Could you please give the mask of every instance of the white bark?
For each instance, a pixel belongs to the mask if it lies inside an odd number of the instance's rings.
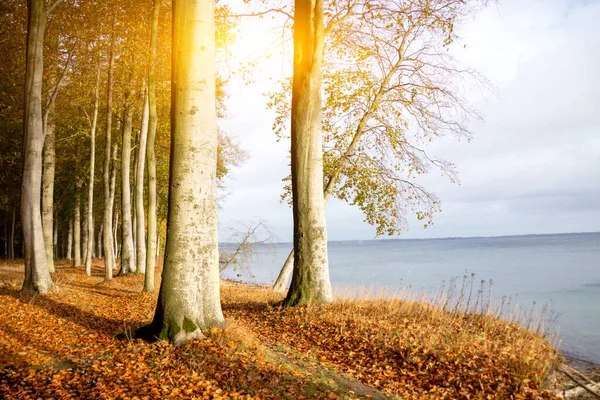
[[[172,133],[168,228],[166,257],[157,307],[152,324],[137,333],[143,336],[168,339],[178,344],[203,336],[200,330],[224,324],[220,301],[219,287],[216,187],[217,130],[216,125],[215,76],[214,2],[210,0],[174,1],[173,19],[172,116]]]
[[[89,276],[91,275],[91,271],[94,242],[94,226],[93,213],[95,166],[95,144],[97,123],[99,104],[100,67],[100,59],[97,66],[96,81],[94,93],[94,108],[90,132],[90,164],[89,171],[88,194],[88,211],[86,216],[87,220],[88,234],[88,241],[84,244],[87,248],[85,263],[85,274]]]
[[[107,96],[107,115],[106,130],[105,155],[103,175],[104,193],[103,231],[104,231],[103,241],[104,247],[105,276],[104,281],[106,282],[112,280],[112,272],[115,266],[113,237],[112,236],[112,222],[113,214],[112,209],[110,181],[111,157],[112,111],[113,95],[112,97],[113,87],[114,59],[115,35],[114,31],[115,19],[113,15],[113,29],[111,33],[111,44],[109,58],[109,62]]]
[[[77,187],[76,192],[74,214],[74,237],[73,241],[74,253],[74,266],[76,267],[81,265],[81,223],[80,214],[81,210],[80,203],[80,189],[81,188]]]
[[[43,154],[42,196],[42,221],[44,240],[45,244],[46,258],[49,272],[55,272],[54,263],[53,228],[53,216],[54,212],[53,207],[54,180],[55,170],[55,124],[53,119],[51,118],[47,126]]]
[[[154,74],[154,69],[156,61],[156,46],[160,0],[154,0],[151,35],[151,58],[148,73],[149,95],[149,124],[147,148],[148,170],[148,223],[147,246],[148,254],[146,268],[146,273],[143,291],[151,292],[154,291],[154,273],[156,261],[157,210],[156,175],[156,162],[154,149],[157,123],[157,117],[156,92]]]
[[[136,264],[136,273],[145,273],[146,267],[145,219],[144,212],[144,167],[147,142],[147,137],[149,122],[149,111],[148,96],[145,90],[144,97],[144,105],[142,115],[142,123],[140,133],[138,149],[136,177],[136,193],[135,197],[136,219],[136,249],[137,255]]]
[[[294,267],[292,281],[284,305],[290,306],[309,303],[322,303],[331,302],[333,298],[329,277],[324,194],[323,193],[323,171],[321,125],[321,68],[323,53],[324,30],[323,23],[323,0],[296,0],[294,20],[294,70],[292,92],[291,131],[291,156],[294,233]]]
[[[134,271],[135,261],[133,238],[133,232],[131,212],[131,188],[130,184],[131,156],[131,137],[133,121],[133,106],[126,101],[125,116],[125,121],[123,126],[122,143],[121,170],[121,206],[123,218],[122,225],[121,274],[127,274]],[[129,96],[133,95],[130,92]]]
[[[23,290],[35,293],[46,293],[54,287],[51,277],[48,270],[42,227],[41,207],[42,153],[44,141],[42,106],[43,54],[43,42],[46,23],[46,15],[43,0],[29,0],[28,6],[27,48],[26,59],[25,87],[24,100],[23,171],[21,190],[21,223],[23,235],[25,274],[23,286]]]

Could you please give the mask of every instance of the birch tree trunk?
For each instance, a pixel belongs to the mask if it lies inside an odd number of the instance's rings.
[[[135,261],[132,226],[130,173],[131,167],[131,136],[133,121],[133,107],[126,98],[125,113],[125,119],[123,127],[122,140],[121,173],[121,206],[123,218],[122,225],[121,274],[127,274],[134,271]],[[133,95],[129,92],[128,97]]]
[[[107,89],[107,115],[106,132],[105,155],[103,175],[104,192],[103,235],[105,270],[105,276],[104,281],[107,282],[112,279],[112,271],[115,265],[112,231],[112,208],[110,184],[111,154],[112,115],[113,91],[114,58],[115,38],[114,27],[116,18],[113,14],[113,20],[111,36],[111,42],[109,58],[108,80]]]
[[[222,325],[224,321],[220,303],[218,264],[217,211],[216,202],[216,168],[217,144],[215,89],[215,45],[214,2],[210,0],[186,0],[174,2],[173,7],[172,109],[171,154],[168,226],[166,257],[156,311],[152,323],[137,332],[142,337],[168,339],[177,344],[181,344],[195,338],[203,337],[201,329]]]
[[[96,74],[96,81],[94,93],[94,107],[90,133],[90,163],[89,172],[88,195],[88,209],[86,217],[87,218],[88,234],[88,240],[85,244],[87,248],[85,263],[85,274],[89,276],[91,275],[91,271],[94,242],[94,225],[93,212],[94,190],[95,168],[95,141],[99,104],[100,67],[100,57],[99,57]]]
[[[144,211],[144,169],[145,155],[147,143],[147,137],[149,121],[149,108],[147,91],[145,89],[144,98],[144,106],[142,114],[142,126],[141,126],[137,160],[136,181],[135,210],[136,208],[136,249],[137,255],[136,264],[136,273],[145,273],[146,267],[145,220]]]
[[[58,258],[58,250],[57,246],[58,238],[58,224],[54,224],[53,236],[53,240],[52,245],[53,245],[54,253],[53,254],[54,258]]]
[[[54,212],[53,207],[54,182],[55,168],[55,125],[54,120],[51,116],[48,122],[44,144],[43,157],[42,192],[42,222],[47,264],[49,272],[55,272],[54,263],[53,228],[53,216]]]
[[[81,230],[80,207],[80,187],[77,185],[75,197],[74,220],[74,237],[73,241],[74,253],[74,266],[76,267],[81,265]]]
[[[85,260],[87,256],[86,251],[87,253],[87,247],[88,237],[87,239],[88,231],[87,220],[88,210],[88,206],[86,201],[84,199],[83,204],[83,212],[81,216],[81,258],[82,264],[80,265],[85,265]],[[80,197],[81,200],[81,194]]]
[[[329,276],[326,225],[323,188],[323,172],[321,126],[321,68],[323,53],[324,32],[323,21],[323,0],[296,0],[294,19],[294,69],[292,91],[291,132],[291,164],[294,226],[294,269],[289,291],[283,305],[288,306],[303,304],[332,302],[333,298]]]
[[[148,255],[146,265],[146,273],[143,291],[148,292],[154,292],[154,274],[156,263],[156,236],[157,232],[156,169],[156,162],[154,149],[157,123],[157,116],[156,93],[154,71],[156,60],[156,48],[158,24],[160,0],[154,0],[154,5],[152,18],[151,39],[151,55],[148,73],[149,101],[149,123],[147,149],[148,169],[148,223],[147,246]]]
[[[43,42],[46,23],[46,16],[44,0],[28,0],[28,18],[24,106],[23,165],[23,172],[21,188],[21,224],[23,233],[24,259],[25,268],[23,290],[34,293],[46,293],[54,287],[48,268],[42,228],[41,206],[42,154],[44,140],[42,105],[43,53]]]

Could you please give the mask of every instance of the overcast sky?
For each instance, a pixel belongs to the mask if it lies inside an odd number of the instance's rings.
[[[442,200],[442,212],[436,214],[433,225],[424,230],[421,222],[415,220],[401,238],[419,238],[600,231],[600,23],[600,1],[570,0],[501,0],[476,16],[457,31],[465,45],[454,51],[464,65],[479,71],[496,87],[496,93],[473,96],[473,105],[482,114],[484,121],[471,126],[475,136],[470,143],[450,138],[434,143],[428,150],[435,155],[449,160],[457,164],[461,185],[454,185],[434,172],[421,181]],[[265,108],[266,99],[262,94],[272,88],[272,83],[286,74],[281,60],[265,72],[255,72],[253,84],[234,83],[229,87],[228,116],[220,125],[238,137],[241,145],[251,157],[227,182],[228,197],[222,202],[220,213],[221,240],[226,241],[229,235],[228,228],[236,226],[237,221],[264,220],[279,241],[290,241],[292,236],[292,210],[280,201],[282,178],[289,174],[288,142],[277,143],[272,130],[273,114]],[[329,240],[371,239],[375,237],[375,229],[364,222],[361,211],[333,199],[327,206]],[[243,34],[256,34],[256,27],[245,27]],[[246,41],[241,45],[251,53],[258,49],[249,49]]]

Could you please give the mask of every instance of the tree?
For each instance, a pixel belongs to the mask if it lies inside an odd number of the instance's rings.
[[[290,306],[302,304],[331,302],[333,298],[329,277],[327,246],[327,233],[323,193],[323,165],[321,131],[321,69],[324,42],[323,9],[322,0],[296,0],[294,19],[294,68],[292,90],[291,121],[291,166],[294,230],[294,266],[291,286],[283,305]]]
[[[23,232],[25,265],[25,277],[22,290],[38,293],[45,293],[54,287],[47,265],[41,217],[41,205],[42,152],[44,143],[43,115],[42,110],[43,42],[47,16],[62,0],[56,0],[47,9],[43,0],[28,0],[28,18],[24,108],[23,165],[23,169],[21,189],[21,223]]]
[[[131,136],[133,125],[133,106],[131,98],[133,97],[135,92],[129,89],[125,96],[125,100],[124,121],[122,133],[121,181],[121,205],[123,218],[122,233],[121,274],[127,274],[135,270],[135,256],[133,240],[133,232],[131,210],[131,189],[130,185],[131,155]]]
[[[366,221],[376,227],[376,234],[396,235],[407,228],[407,216],[413,214],[426,225],[432,223],[433,214],[441,209],[437,196],[419,183],[417,177],[435,168],[454,182],[457,178],[453,163],[430,156],[426,148],[428,143],[441,136],[470,137],[466,122],[479,116],[466,104],[459,84],[468,78],[479,84],[486,83],[473,72],[458,66],[445,48],[455,40],[454,27],[461,19],[475,11],[480,1],[432,0],[405,0],[398,3],[379,1],[329,2],[327,13],[330,17],[327,26],[326,72],[324,76],[324,184],[325,200],[332,196],[362,209]],[[289,114],[285,101],[288,84],[284,83],[280,92],[271,94],[270,106],[277,110],[276,131],[280,136],[285,134],[284,124]],[[276,290],[283,290],[290,264],[286,262],[274,286]],[[289,184],[284,198],[290,194]]]
[[[148,135],[146,149],[148,164],[148,226],[147,245],[148,255],[146,261],[146,272],[143,291],[150,292],[154,292],[154,272],[156,263],[157,231],[157,202],[156,179],[156,172],[155,141],[157,125],[157,113],[156,90],[155,75],[158,28],[160,4],[160,0],[154,0],[151,29],[150,60],[148,70],[148,90],[149,116]]]
[[[113,219],[113,205],[111,193],[111,182],[110,178],[111,162],[112,107],[113,105],[113,79],[114,67],[115,45],[115,38],[116,34],[114,28],[117,16],[113,15],[113,21],[111,33],[111,41],[109,53],[108,81],[107,88],[106,125],[105,156],[103,174],[104,196],[103,231],[104,260],[105,262],[105,276],[104,280],[108,281],[112,279],[112,271],[115,266],[115,258],[114,243],[112,235]]]
[[[148,338],[168,339],[177,344],[182,344],[192,339],[202,337],[201,329],[222,325],[224,320],[220,304],[218,261],[216,190],[217,137],[215,89],[215,45],[214,2],[206,0],[188,1],[173,2],[173,27],[172,90],[171,159],[169,189],[169,210],[167,228],[166,256],[157,306],[152,323],[138,331],[139,335]]]

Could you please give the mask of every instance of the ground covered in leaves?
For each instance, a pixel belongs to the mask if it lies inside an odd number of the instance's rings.
[[[10,399],[45,398],[329,398],[554,398],[544,387],[547,375],[560,357],[545,340],[514,325],[486,317],[445,312],[431,306],[399,300],[342,300],[329,305],[282,309],[276,304],[282,297],[266,289],[230,284],[223,284],[222,298],[227,327],[206,332],[207,338],[178,347],[162,342],[151,344],[131,338],[131,331],[151,321],[157,294],[141,293],[144,277],[133,275],[118,278],[104,284],[101,265],[95,265],[92,277],[84,276],[82,268],[59,266],[53,277],[59,289],[49,294],[31,297],[19,292],[23,277],[22,264],[5,262],[0,267],[0,397]],[[117,334],[125,334],[126,340],[116,339]]]

